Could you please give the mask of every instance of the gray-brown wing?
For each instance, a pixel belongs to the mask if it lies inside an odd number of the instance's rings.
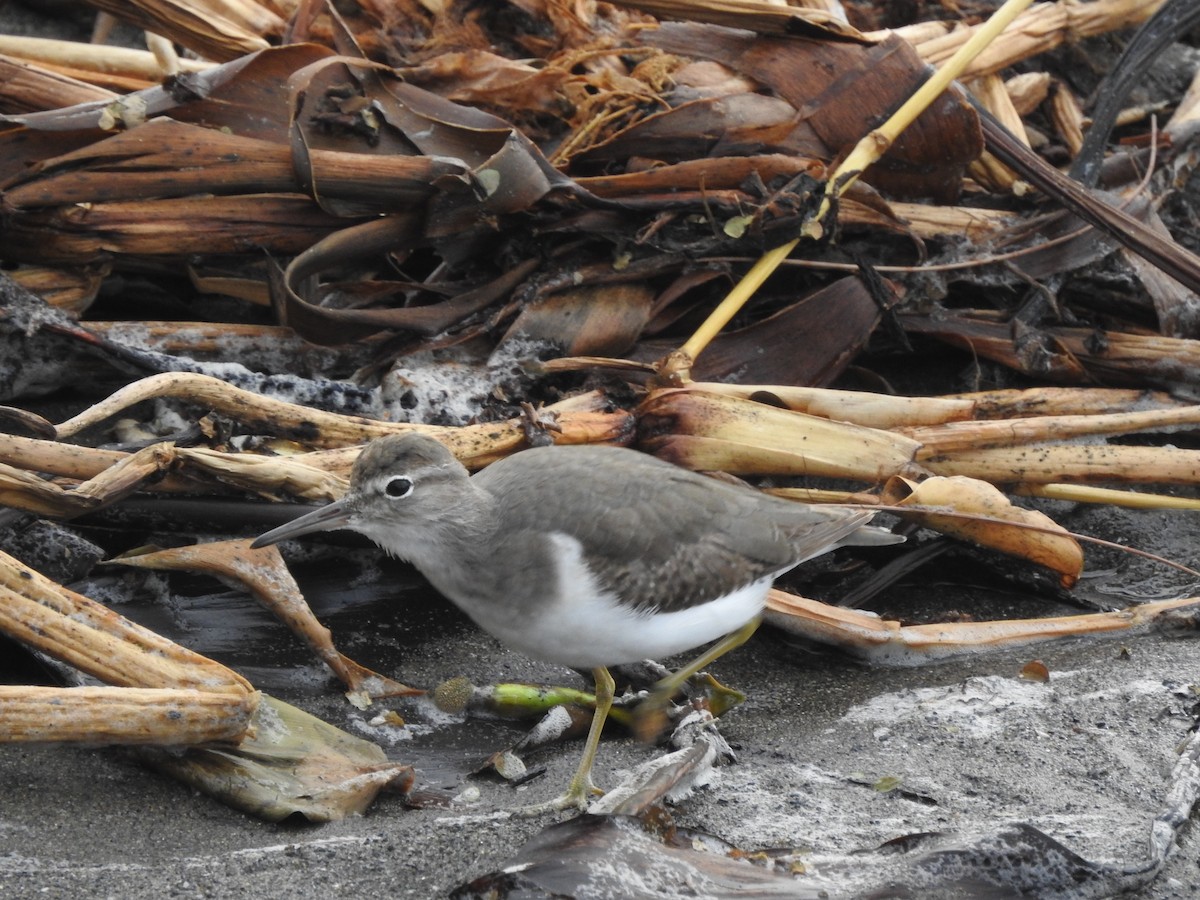
[[[480,474],[481,483],[506,497],[507,517],[514,527],[563,532],[577,539],[585,549],[585,559],[596,576],[627,603],[639,609],[675,609],[687,607],[783,571],[826,550],[871,519],[869,512],[794,504],[713,480],[631,451],[592,447],[558,448],[548,454],[530,450],[511,459],[516,465],[499,465]]]

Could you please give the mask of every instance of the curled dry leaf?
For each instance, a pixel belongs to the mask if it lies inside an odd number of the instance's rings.
[[[269,457],[255,454],[227,453],[201,448],[181,448],[176,451],[180,459],[187,465],[226,484],[243,489],[275,495],[283,495],[312,502],[327,502],[341,496],[345,491],[348,482],[341,475],[304,463],[302,457]]]
[[[694,389],[714,394],[733,396],[834,420],[875,428],[885,429],[903,426],[930,425],[971,418],[977,407],[969,398],[907,397],[866,392],[786,385],[760,384],[743,385],[705,382],[692,385]]]
[[[328,822],[363,813],[383,788],[405,792],[411,788],[415,777],[412,767],[389,760],[380,746],[347,733],[295,707],[264,694],[253,719],[251,734],[234,749],[193,747],[181,755],[156,748],[143,748],[140,755],[151,765],[233,807],[269,821],[280,821],[298,813],[311,822]]]
[[[303,460],[326,471],[348,475],[358,445],[378,437],[409,430],[433,434],[443,441],[467,467],[476,468],[522,447],[525,441],[525,422],[517,418],[504,422],[488,422],[457,428],[419,424],[385,422],[360,416],[331,413],[265,396],[232,385],[212,376],[181,371],[150,376],[133,382],[56,427],[58,438],[66,439],[144,400],[167,397],[189,402],[234,419],[253,431],[284,437],[313,447],[330,448],[327,454],[314,453]],[[627,442],[633,429],[633,414],[613,407],[601,392],[591,391],[562,400],[543,409],[543,415],[554,418],[560,429],[558,443]],[[267,467],[259,468],[253,458],[216,463],[229,455],[211,451],[175,451],[200,465],[210,461],[216,471],[231,479],[235,472],[250,473],[256,470],[273,480],[284,472]],[[30,441],[0,435],[0,460],[8,442],[17,442],[28,451]],[[89,461],[112,451],[86,450]],[[58,456],[84,453],[83,447],[59,451]],[[298,478],[301,483],[321,487],[309,477]],[[37,468],[36,457],[26,452],[31,468]],[[103,456],[117,463],[122,454]]]
[[[912,461],[920,445],[903,435],[809,415],[727,395],[719,395],[689,388],[653,391],[640,406],[641,445],[657,455],[693,469],[726,471],[732,474],[782,474],[850,477],[874,483],[897,472],[923,473]]]
[[[1047,665],[1041,660],[1033,660],[1023,665],[1020,671],[1020,677],[1025,680],[1035,681],[1041,683],[1047,683],[1050,679],[1050,671]]]
[[[0,406],[0,427],[9,428],[16,427],[33,433],[41,438],[52,438],[54,434],[54,426],[42,416],[33,412],[14,407]]]
[[[146,31],[179,41],[213,59],[226,60],[266,48],[268,36],[280,37],[284,29],[284,20],[259,4],[226,3],[222,4],[199,4],[185,0],[89,0],[91,6],[110,13]]]
[[[131,454],[123,454],[111,464],[72,489],[67,489],[10,465],[0,464],[0,499],[4,505],[46,516],[69,518],[107,506],[128,496],[148,479],[164,473],[174,464],[175,454],[173,445],[163,443],[150,446]],[[22,440],[10,438],[5,443],[12,444]],[[41,463],[34,463],[31,467],[38,471]],[[24,439],[23,444],[41,443]]]
[[[888,479],[882,495],[883,502],[896,507],[918,507],[909,512],[898,513],[904,518],[949,535],[1037,563],[1058,573],[1064,587],[1071,587],[1083,570],[1083,554],[1078,542],[1064,529],[1042,513],[1014,507],[1005,495],[991,484],[966,477],[932,477],[919,483],[898,476]]]
[[[246,696],[254,692],[250,684],[235,672],[122,617],[101,604],[61,586],[8,555],[0,551],[0,631],[65,662],[108,684],[131,687],[186,689]]]
[[[82,686],[69,688],[30,686],[0,686],[0,717],[6,742],[82,742],[93,744],[184,746],[203,744],[235,744],[246,736],[258,701],[258,694],[238,695],[186,689]]]
[[[1112,612],[1051,617],[978,622],[959,622],[907,625],[868,612],[838,607],[772,588],[768,598],[765,620],[791,634],[835,647],[872,665],[897,667],[922,666],[934,661],[1022,646],[1056,639],[1086,637],[1129,637],[1133,634],[1152,632],[1169,633],[1185,628],[1192,630],[1200,612],[1200,596],[1145,603]]]

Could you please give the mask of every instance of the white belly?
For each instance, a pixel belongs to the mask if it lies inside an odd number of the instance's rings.
[[[637,662],[647,658],[664,659],[706,644],[734,631],[761,613],[774,576],[767,577],[698,607],[662,613],[639,612],[620,606],[612,595],[600,592],[582,562],[577,541],[562,534],[553,538],[563,552],[557,601],[528,616],[489,615],[490,610],[471,610],[477,623],[508,645],[532,658],[580,669]]]

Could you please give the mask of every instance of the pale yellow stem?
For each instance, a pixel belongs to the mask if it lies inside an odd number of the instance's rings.
[[[823,233],[823,221],[830,211],[833,200],[854,183],[864,170],[886,153],[898,135],[914,121],[1020,13],[1031,4],[1033,0],[1007,0],[985,24],[916,92],[879,128],[865,136],[828,179],[827,188],[816,213],[803,224],[800,237],[767,252],[761,257],[681,348],[679,354],[690,364],[737,313],[745,303],[787,257],[803,237],[819,238]]]

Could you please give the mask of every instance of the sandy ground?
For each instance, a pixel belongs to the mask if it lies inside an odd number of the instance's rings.
[[[745,847],[800,847],[819,873],[822,861],[918,832],[990,833],[1007,822],[1028,822],[1088,859],[1139,860],[1162,802],[1177,748],[1194,722],[1198,645],[1194,638],[1130,637],[992,654],[976,660],[905,669],[873,669],[795,645],[778,631],[765,630],[744,649],[718,662],[713,672],[750,695],[720,726],[739,758],[674,810],[677,822]],[[422,700],[401,704],[411,727],[383,730],[366,724],[373,714],[350,707],[320,670],[297,653],[295,664],[255,666],[251,657],[270,654],[285,637],[250,601],[225,593],[184,600],[169,615],[185,643],[238,665],[256,684],[347,729],[380,740],[392,758],[417,763],[421,785],[464,797],[448,809],[410,810],[396,796],[383,796],[365,816],[323,826],[267,825],[185,788],[115,750],[15,745],[0,747],[0,896],[236,897],[389,895],[431,898],[503,865],[523,843],[551,821],[487,816],[550,796],[562,788],[576,762],[578,743],[528,757],[549,770],[519,791],[493,779],[462,777],[487,754],[515,740],[521,731],[495,722],[439,719]],[[463,673],[479,684],[502,678],[580,683],[570,674],[510,654],[412,581],[402,576],[394,596],[347,610],[324,610],[346,651],[405,679],[431,684]],[[1148,898],[1193,897],[1200,891],[1200,868],[1194,826],[1159,878],[1139,895]],[[596,777],[605,786],[658,750],[617,736],[602,746]],[[1018,671],[1035,655],[1052,671],[1048,684],[1021,680]],[[154,604],[125,612],[154,620]],[[877,790],[883,778],[899,784],[893,791]],[[249,617],[229,622],[231,607]]]

